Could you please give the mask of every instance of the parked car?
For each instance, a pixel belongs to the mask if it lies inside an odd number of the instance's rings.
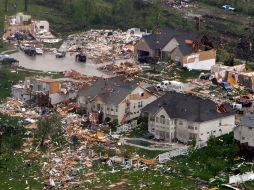
[[[35,48],[37,56],[38,55],[42,55],[44,53],[42,49],[40,48]]]
[[[19,46],[20,50],[25,51],[26,49],[30,49],[32,47],[28,44],[20,44]]]
[[[6,54],[0,54],[0,62],[6,58],[8,58],[10,56]]]
[[[221,85],[223,89],[227,91],[231,91],[233,89],[232,86],[231,86],[226,82],[222,82]]]
[[[66,53],[65,51],[59,51],[59,49],[56,53],[56,58],[61,58],[65,57]]]
[[[86,55],[84,53],[80,53],[76,55],[75,60],[78,61],[82,62],[86,62]]]
[[[19,63],[19,61],[14,58],[8,57],[5,58],[0,61],[2,64],[8,64]]]
[[[29,48],[24,49],[25,54],[29,55],[30,56],[35,56],[36,54],[36,49],[31,47]]]

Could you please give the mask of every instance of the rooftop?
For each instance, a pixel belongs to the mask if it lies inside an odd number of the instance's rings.
[[[199,33],[187,32],[174,30],[169,28],[160,28],[159,31],[160,29],[159,33],[158,31],[150,35],[144,36],[143,38],[148,44],[152,49],[162,49],[171,39],[175,38],[179,44],[179,47],[184,55],[189,54],[193,52],[193,44],[187,43],[186,44],[186,40],[191,42],[198,41],[203,37],[203,34]]]
[[[183,119],[194,122],[203,122],[223,117],[234,115],[235,113],[234,111],[229,104],[224,104],[221,106],[222,110],[218,110],[218,105],[214,102],[211,100],[207,99],[203,99],[199,97],[188,94],[185,94],[173,92],[169,92],[153,102],[142,109],[142,112],[147,112],[153,115],[161,108],[164,108],[170,118],[178,118]]]
[[[93,98],[97,97],[101,99],[106,103],[108,104],[117,105],[123,101],[129,93],[130,93],[138,86],[135,80],[126,79],[123,75],[112,78],[107,79],[99,78],[98,78],[91,87],[80,90],[78,94],[80,96],[84,96]]]

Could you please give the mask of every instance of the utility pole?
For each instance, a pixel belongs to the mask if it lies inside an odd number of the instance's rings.
[[[28,2],[27,1],[29,0],[24,0],[24,11],[27,11],[27,4]]]
[[[6,0],[4,1],[5,5],[5,12],[8,12],[8,0]]]

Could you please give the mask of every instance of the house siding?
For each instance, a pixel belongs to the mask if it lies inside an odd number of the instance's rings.
[[[187,69],[200,70],[211,70],[211,67],[216,64],[216,50],[214,49],[212,49],[208,51],[202,51],[195,53],[193,53],[189,55],[183,57],[183,63],[182,61],[183,66],[189,68]]]
[[[186,143],[190,142],[194,137],[198,141],[206,142],[211,135],[218,137],[222,135],[227,134],[233,131],[235,124],[235,115],[224,117],[209,121],[199,123],[177,118],[173,119],[169,117],[163,108],[157,112],[154,116],[149,115],[148,120],[148,129],[150,133],[154,134],[155,138],[159,139],[163,139],[163,137],[165,141],[171,142],[175,139],[181,142]],[[160,123],[160,116],[165,115],[165,124]],[[169,134],[169,136],[166,135]]]
[[[180,62],[182,65],[183,61],[183,55],[179,48],[180,47],[178,47],[174,49],[171,54],[171,60],[178,62]]]
[[[240,141],[241,144],[246,143],[249,145],[247,146],[254,147],[254,129],[253,127],[251,128],[244,126],[237,126],[239,127],[235,128],[234,133],[234,138],[239,141]]]
[[[218,119],[200,123],[199,126],[199,135],[198,140],[201,141],[207,141],[211,135],[218,137],[222,135],[228,134],[228,133],[232,132],[235,126],[235,117],[234,115],[226,117],[220,118],[218,118]]]
[[[95,100],[91,101],[86,97],[82,96],[78,97],[78,107],[86,113],[94,111],[100,111],[96,108],[100,105],[101,109],[104,113],[104,118],[109,117],[112,119],[118,119],[118,123],[121,124],[128,121],[136,118],[140,116],[141,112],[141,109],[148,104],[157,99],[157,97],[146,90],[140,87],[138,87],[132,91],[120,104],[116,105],[107,104],[103,102],[99,99],[95,97]],[[140,101],[141,103],[142,101],[142,106],[138,107]],[[143,93],[142,97],[141,93]]]

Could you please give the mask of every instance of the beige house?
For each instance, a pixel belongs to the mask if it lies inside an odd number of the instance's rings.
[[[159,59],[160,60],[172,60],[181,63],[183,67],[190,69],[199,70],[210,70],[212,66],[216,64],[216,51],[213,46],[213,45],[208,39],[205,35],[197,33],[190,33],[181,31],[177,31],[167,28],[157,28],[151,35],[147,35],[140,39],[135,46],[135,55],[138,57],[145,57],[145,56]]]
[[[232,132],[235,125],[235,114],[231,106],[227,104],[218,106],[217,104],[210,100],[206,99],[206,100],[195,96],[173,92],[170,92],[150,104],[142,109],[142,115],[148,119],[148,129],[150,133],[154,134],[155,138],[164,140],[169,142],[176,141],[187,143],[194,139],[198,142],[206,142],[209,138],[212,135],[216,137]]]
[[[128,79],[123,76],[120,76],[112,78],[106,79],[99,78],[91,87],[83,89],[78,93],[78,106],[81,111],[85,114],[94,113],[103,113],[103,120],[107,121],[111,121],[117,119],[119,124],[127,122],[136,118],[140,116],[141,109],[148,104],[157,99],[157,96],[151,92],[137,84],[133,79]]]

